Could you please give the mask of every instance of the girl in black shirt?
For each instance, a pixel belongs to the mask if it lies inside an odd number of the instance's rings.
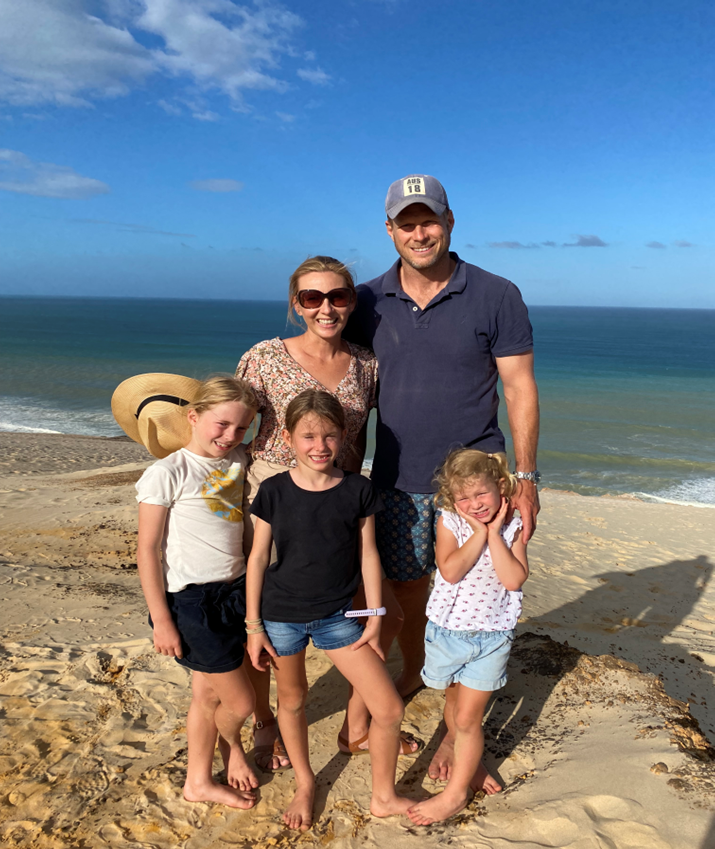
[[[381,607],[381,569],[374,536],[374,514],[382,508],[380,498],[368,478],[340,470],[334,465],[345,436],[345,416],[339,401],[326,391],[304,390],[288,405],[284,438],[296,457],[297,467],[263,481],[251,508],[257,523],[247,573],[247,612],[248,654],[258,670],[273,664],[278,691],[278,717],[283,739],[295,771],[297,791],[282,818],[289,827],[305,831],[311,826],[315,779],[309,760],[308,733],[304,707],[308,689],[305,667],[305,649],[312,638],[363,698],[372,716],[368,740],[373,776],[371,811],[376,817],[406,813],[413,801],[397,795],[394,787],[403,704],[386,669],[379,642]],[[369,609],[364,630],[349,607],[362,577]],[[271,542],[276,544],[277,561],[270,565]]]

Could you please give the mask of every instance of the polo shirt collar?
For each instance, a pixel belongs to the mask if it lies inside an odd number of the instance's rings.
[[[459,258],[456,252],[450,251],[450,257],[456,262],[456,266],[452,275],[446,287],[439,293],[441,297],[453,294],[461,293],[465,288],[467,283],[467,264]],[[401,259],[398,259],[390,269],[384,275],[382,287],[383,293],[387,295],[402,295],[399,272],[401,265]]]

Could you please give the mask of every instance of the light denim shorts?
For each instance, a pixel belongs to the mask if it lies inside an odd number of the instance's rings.
[[[491,631],[462,631],[445,629],[428,620],[425,636],[425,665],[420,675],[427,686],[436,689],[445,689],[453,683],[459,683],[471,689],[488,692],[492,692],[503,687],[507,682],[507,663],[515,634],[515,630]]]
[[[279,622],[264,620],[263,624],[266,632],[278,656],[291,656],[299,653],[307,647],[311,638],[316,648],[327,651],[343,648],[356,642],[362,635],[363,627],[356,618],[346,618],[344,612],[352,608],[352,601],[338,612],[325,618],[306,623]]]

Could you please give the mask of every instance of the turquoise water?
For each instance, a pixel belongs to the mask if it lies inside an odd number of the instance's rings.
[[[629,493],[688,503],[715,504],[715,311],[534,307],[529,309],[536,337],[536,367],[541,397],[542,425],[539,459],[545,485],[591,495]],[[259,340],[295,332],[286,323],[286,305],[274,302],[40,298],[0,298],[0,430],[73,433],[114,436],[120,433],[109,412],[109,399],[118,382],[140,372],[167,371],[198,377],[217,371],[232,372],[241,354]]]

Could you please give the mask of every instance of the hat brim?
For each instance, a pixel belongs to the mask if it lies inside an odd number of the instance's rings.
[[[422,195],[413,195],[403,199],[388,209],[386,207],[386,213],[389,219],[393,220],[406,208],[414,204],[421,204],[426,206],[438,215],[443,215],[447,208],[447,206]]]
[[[179,375],[160,373],[151,373],[134,376],[122,382],[113,393],[111,404],[113,416],[122,429],[131,439],[145,446],[153,456],[163,457],[184,446],[191,438],[191,431],[187,418],[187,407],[195,397],[201,384],[198,380]]]

